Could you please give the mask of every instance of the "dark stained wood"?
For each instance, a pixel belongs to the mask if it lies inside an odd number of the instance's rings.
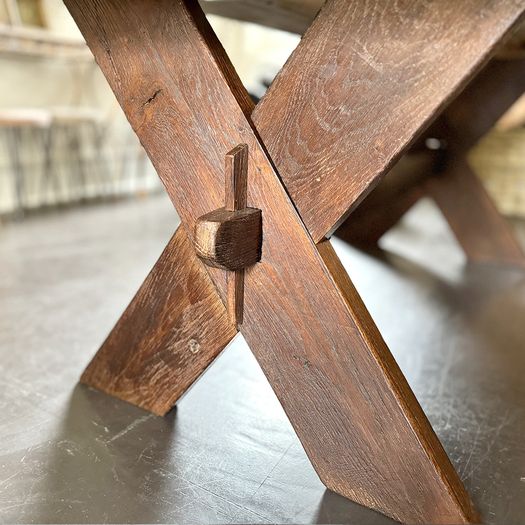
[[[341,273],[334,253],[328,266],[307,232],[246,117],[242,88],[200,11],[182,1],[162,0],[147,4],[139,0],[65,0],[121,104],[156,167],[189,233],[198,217],[223,205],[223,153],[241,142],[249,146],[249,170],[248,205],[263,210],[264,230],[261,262],[246,270],[243,333],[274,389],[323,482],[333,490],[402,521],[426,523],[463,523],[476,519],[469,498],[401,373],[390,355],[356,293],[348,295],[349,279]],[[225,297],[225,272],[212,268],[208,269],[220,293]],[[344,277],[347,287],[339,284]]]
[[[345,301],[348,309],[356,323],[358,329],[364,338],[368,340],[376,361],[382,368],[395,393],[398,403],[402,406],[409,421],[418,434],[433,464],[437,467],[438,475],[448,478],[450,483],[447,488],[452,499],[458,501],[464,514],[455,518],[450,515],[435,514],[436,509],[427,508],[425,512],[434,517],[424,519],[420,522],[425,524],[425,519],[430,523],[450,523],[460,519],[466,522],[478,523],[480,519],[458,477],[450,474],[453,468],[430,424],[421,424],[427,421],[426,416],[411,390],[396,362],[385,343],[378,329],[329,241],[325,240],[317,245],[320,254],[333,280]],[[393,434],[397,434],[396,423],[389,427],[384,427],[382,422],[376,421],[377,427],[373,426],[369,429],[370,447],[369,452],[376,455],[386,451],[384,439],[389,440]],[[398,493],[397,505],[403,505],[402,501],[403,497],[407,503],[413,504],[421,498],[425,498],[425,483],[420,479],[414,484],[419,488],[415,493],[401,489]],[[401,438],[398,444],[401,464],[407,457],[404,446],[411,447]],[[421,518],[413,514],[412,518],[393,515],[394,518],[407,523],[419,523]],[[331,478],[328,482],[323,479],[327,487],[336,492],[343,493]],[[370,465],[378,479],[383,479],[381,473],[375,470],[375,466]],[[370,507],[370,504],[356,499],[360,503]],[[372,421],[367,421],[366,426],[370,425]],[[437,504],[428,502],[431,506]],[[341,377],[341,382],[346,379]]]
[[[233,271],[243,269],[254,264],[260,260],[261,256],[262,222],[261,210],[253,208],[245,208],[241,210],[233,211],[221,208],[198,218],[195,225],[194,244],[197,255],[209,266],[225,270]]]
[[[206,14],[214,14],[243,21],[255,23],[286,31],[300,34],[304,33],[323,4],[324,0],[203,0],[199,2]]]
[[[525,58],[520,60],[505,61],[501,60],[493,60],[479,74],[474,81],[469,84],[458,97],[454,99],[442,116],[436,123],[435,130],[430,129],[429,134],[438,135],[443,132],[451,150],[456,154],[460,152],[466,152],[472,147],[493,127],[496,122],[525,91]]]
[[[225,156],[225,207],[208,213],[198,218],[195,225],[194,244],[197,255],[209,266],[229,271],[241,271],[259,261],[261,257],[262,227],[261,211],[254,208],[247,208],[248,160],[248,148],[246,144],[237,146]],[[229,282],[238,284],[245,272],[241,272],[237,278]],[[229,299],[239,298],[238,292],[232,295],[228,294],[228,304],[232,303]],[[238,313],[241,307],[237,305],[233,310]]]
[[[244,295],[244,276],[245,270],[241,269],[234,272],[229,272],[227,276],[227,308],[229,317],[234,323],[237,329],[239,328],[243,321]]]
[[[254,111],[252,118],[270,156],[276,163],[283,181],[314,240],[318,241],[331,232],[380,180],[422,129],[429,124],[443,106],[472,76],[495,50],[496,45],[523,16],[525,0],[502,1],[492,0],[437,0],[428,2],[360,0],[328,0],[297,48]]]
[[[467,250],[466,255],[473,260],[478,260],[478,251],[495,262],[499,252],[501,261],[523,264],[517,257],[518,242],[509,240],[513,237],[511,229],[499,215],[482,185],[471,178],[475,175],[467,168],[453,168],[455,158],[464,163],[464,156],[493,126],[504,113],[525,91],[525,60],[506,61],[492,60],[447,108],[431,127],[419,138],[412,148],[416,153],[406,155],[337,230],[337,235],[352,243],[369,246],[375,244],[383,234],[396,224],[405,212],[422,196],[429,193],[435,197],[459,242]],[[436,161],[442,163],[448,155],[451,168],[434,179],[426,186],[427,179],[437,169],[421,166],[419,174],[417,161],[410,160],[422,155],[416,151],[425,151],[425,140],[437,138],[449,148]],[[468,217],[463,209],[454,210],[455,203],[471,204],[478,213]],[[485,224],[494,222],[493,227],[485,228],[475,226],[474,215]],[[468,190],[470,185],[472,190],[466,196],[455,196],[456,191]],[[456,178],[461,176],[462,169],[464,169],[468,180],[462,183]],[[477,241],[481,241],[479,250],[474,249]],[[463,227],[460,223],[463,217],[466,222]],[[452,200],[445,201],[447,194]],[[437,165],[438,171],[444,170]]]
[[[447,119],[447,113],[432,127],[425,136],[444,136],[446,128],[468,126],[468,132],[463,135],[463,141],[468,146],[473,144],[485,133],[500,114],[521,93],[525,74],[524,60],[515,63],[496,61],[489,65],[451,106],[451,117]],[[372,193],[340,229],[338,234],[347,240],[361,244],[369,244],[376,241],[384,232],[392,226],[421,194],[420,188],[407,189],[403,194],[388,183],[400,171],[396,168],[378,188],[378,194]],[[228,293],[227,300],[230,316],[237,316],[240,320],[241,302],[237,298],[241,296],[241,280],[233,275],[228,278]],[[113,362],[111,369],[119,376],[119,364],[124,363],[116,347],[112,349]],[[460,227],[457,214],[453,214],[453,231],[459,236],[468,231],[468,227]],[[134,317],[126,315],[120,321],[119,328],[122,332],[124,319],[130,320],[129,330],[133,330],[135,325]],[[468,247],[472,246],[479,233],[475,233],[460,243]],[[486,252],[488,243],[488,232],[498,232],[498,227],[488,229],[482,239]],[[510,246],[510,262],[515,258],[516,251],[514,241],[504,244]],[[101,367],[107,366],[108,353],[101,351]],[[162,292],[169,285],[156,279],[155,283]],[[496,240],[491,257],[494,261],[500,241]],[[130,390],[129,402],[135,402],[135,394]],[[470,249],[469,257],[474,257],[479,250]],[[127,396],[127,391],[120,391],[119,397]],[[446,214],[449,206],[442,206],[442,210]],[[212,355],[217,354],[217,348],[211,348]],[[479,192],[484,190],[474,181]],[[210,315],[214,313],[213,303],[210,308]],[[477,208],[482,209],[485,198]],[[173,316],[173,322],[177,324],[177,316]],[[503,238],[509,238],[509,229]],[[140,386],[145,391],[147,383]],[[156,290],[151,290],[151,294],[157,294]],[[505,226],[499,221],[500,229]],[[123,351],[127,353],[129,348],[125,347]],[[143,344],[136,342],[137,347]],[[433,186],[439,182],[434,180]],[[160,276],[164,273],[156,271]],[[149,328],[154,331],[151,323]],[[478,111],[481,106],[484,111]],[[500,254],[504,256],[505,250]],[[404,181],[400,186],[405,186]]]
[[[236,330],[226,313],[225,307],[217,295],[215,288],[202,263],[198,260],[183,228],[179,227],[134,298],[82,376],[81,382],[160,415],[167,413],[181,396],[193,383],[236,334]]]
[[[237,146],[226,155],[225,166],[225,209],[231,211],[237,211],[246,208],[247,204],[248,165],[248,149],[247,145],[243,144]]]
[[[449,107],[441,120],[441,128],[445,130],[449,153],[447,168],[438,176],[430,178],[425,187],[441,210],[469,260],[477,262],[498,262],[521,266],[525,265],[525,256],[509,224],[499,212],[482,184],[469,167],[466,158],[467,153],[517,99],[525,90],[525,59],[509,61],[494,61],[478,77]]]
[[[247,206],[248,162],[248,148],[246,144],[236,146],[226,157],[225,172],[225,208],[232,211],[237,211],[243,209]],[[227,308],[229,316],[235,322],[235,326],[239,327],[243,320],[244,296],[244,267],[234,272],[227,274]],[[259,255],[258,261],[260,258],[260,245],[262,241],[262,224],[259,223],[260,230]]]
[[[198,0],[205,13],[212,14],[247,22],[258,24],[299,34],[303,34],[309,26],[317,13],[324,6],[325,0]],[[525,47],[525,25],[513,34],[511,39],[498,51],[498,55],[507,59],[523,58]]]
[[[353,211],[343,224],[335,231],[338,237],[350,243],[367,248],[373,247],[386,232],[393,227],[412,206],[424,195],[423,182],[435,171],[438,160],[438,156],[429,151],[422,152],[406,155],[399,161],[383,180],[364,200],[357,209]]]
[[[476,262],[483,262],[504,263],[521,266],[525,266],[525,256],[509,224],[499,212],[480,181],[468,165],[464,157],[460,157],[452,164],[450,169],[441,174],[429,179],[426,184],[426,188],[445,216],[456,238],[460,244],[469,260]]]

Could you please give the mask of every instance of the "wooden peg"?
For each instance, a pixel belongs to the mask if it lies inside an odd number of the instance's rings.
[[[228,211],[237,211],[246,207],[247,203],[248,150],[247,144],[240,144],[227,154],[225,160],[225,206]],[[242,324],[243,318],[244,288],[244,267],[232,273],[227,273],[227,310],[231,319],[233,319],[237,327]]]
[[[245,144],[240,144],[226,154],[225,161],[225,209],[229,211],[236,211],[241,210],[247,207],[247,191],[248,169],[248,146]]]
[[[195,227],[195,249],[197,254],[207,265],[229,271],[236,271],[256,263],[260,258],[261,212],[257,209],[246,208],[242,210],[232,211],[221,208],[198,218]]]
[[[247,207],[248,145],[240,144],[225,155],[225,207],[211,212],[197,219],[194,239],[196,253],[207,265],[224,269],[227,273],[227,311],[238,327],[242,323],[243,313],[244,279],[244,269],[258,262],[261,256],[262,230],[262,221],[261,210]]]

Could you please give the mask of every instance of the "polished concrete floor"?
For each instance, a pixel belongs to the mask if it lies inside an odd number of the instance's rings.
[[[158,417],[77,384],[79,375],[147,273],[177,224],[177,217],[165,197],[139,201],[97,206],[32,218],[23,223],[0,227],[0,521],[18,523],[282,523],[330,523],[385,524],[390,520],[324,490],[264,376],[241,337],[237,338],[167,417]],[[335,240],[334,244],[487,523],[523,525],[525,518],[525,270],[493,266],[467,265],[439,215],[429,203],[421,203],[383,242],[384,250],[373,255],[359,252]]]

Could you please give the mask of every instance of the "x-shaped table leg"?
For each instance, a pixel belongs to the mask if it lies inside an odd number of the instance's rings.
[[[252,104],[198,7],[193,2],[161,0],[151,3],[134,0],[67,0],[66,2],[163,181],[183,223],[138,294],[84,375],[85,382],[159,413],[165,413],[236,332],[225,311],[226,272],[203,267],[192,252],[191,238],[197,218],[224,205],[224,155],[238,144],[247,144],[250,152],[248,204],[263,211],[262,261],[246,270],[243,333],[287,413],[322,481],[328,488],[404,522],[457,523],[475,520],[475,514],[464,488],[409,387],[328,241],[322,239],[350,209],[360,201],[449,95],[482,63],[484,56],[518,18],[525,7],[514,4],[498,9],[492,33],[464,58],[445,83],[432,79],[432,101],[427,108],[428,94],[419,97],[409,123],[402,123],[403,136],[380,140],[382,133],[369,133],[373,146],[372,151],[361,133],[348,136],[332,130],[335,147],[354,152],[359,175],[349,189],[342,185],[344,172],[352,167],[349,155],[327,164],[325,149],[333,151],[318,129],[291,132],[287,115],[306,122],[312,114],[312,101],[302,98],[301,75],[294,80],[297,61],[305,63],[304,54],[323,62],[319,34],[325,39],[334,27],[340,34],[335,47],[348,45],[348,22],[361,4],[335,0],[327,4],[287,66],[290,73],[282,76],[251,118]],[[336,77],[321,86],[320,94],[336,90],[319,122],[350,118],[340,112],[339,91],[345,78]],[[472,13],[476,32],[485,21],[492,2],[481,5],[465,0],[465,15]],[[286,145],[308,145],[310,164],[301,164],[296,154],[281,155]],[[338,54],[327,53],[336,60],[311,80],[327,78],[337,64]],[[328,174],[326,186],[312,168],[316,154],[321,171]],[[311,196],[315,181],[321,183],[318,200]],[[401,111],[384,119],[390,123],[403,118]],[[286,183],[286,192],[266,150]],[[289,90],[299,94],[294,105]],[[351,65],[346,58],[342,70]]]
[[[483,70],[446,109],[413,148],[417,152],[407,156],[386,179],[360,206],[336,232],[339,237],[362,246],[373,246],[424,194],[432,197],[441,209],[467,258],[474,262],[494,262],[525,266],[525,257],[507,221],[500,214],[482,184],[469,167],[466,158],[469,151],[493,126],[504,113],[525,91],[525,58],[511,60],[498,58],[491,61]],[[446,148],[432,157],[423,150],[425,138],[438,139]]]

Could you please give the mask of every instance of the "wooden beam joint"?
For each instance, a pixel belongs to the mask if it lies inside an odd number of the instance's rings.
[[[262,242],[262,213],[260,209],[247,207],[248,157],[248,145],[240,144],[225,155],[225,207],[210,212],[198,218],[195,225],[194,240],[195,251],[199,258],[207,265],[228,271],[227,280],[227,308],[230,316],[238,327],[243,321],[244,269],[260,261]]]
[[[223,207],[198,218],[196,222],[194,240],[195,250],[199,258],[207,265],[229,271],[235,271],[243,269],[260,261],[261,255],[262,229],[262,219],[261,210],[254,208],[247,208],[236,211],[230,211]]]

